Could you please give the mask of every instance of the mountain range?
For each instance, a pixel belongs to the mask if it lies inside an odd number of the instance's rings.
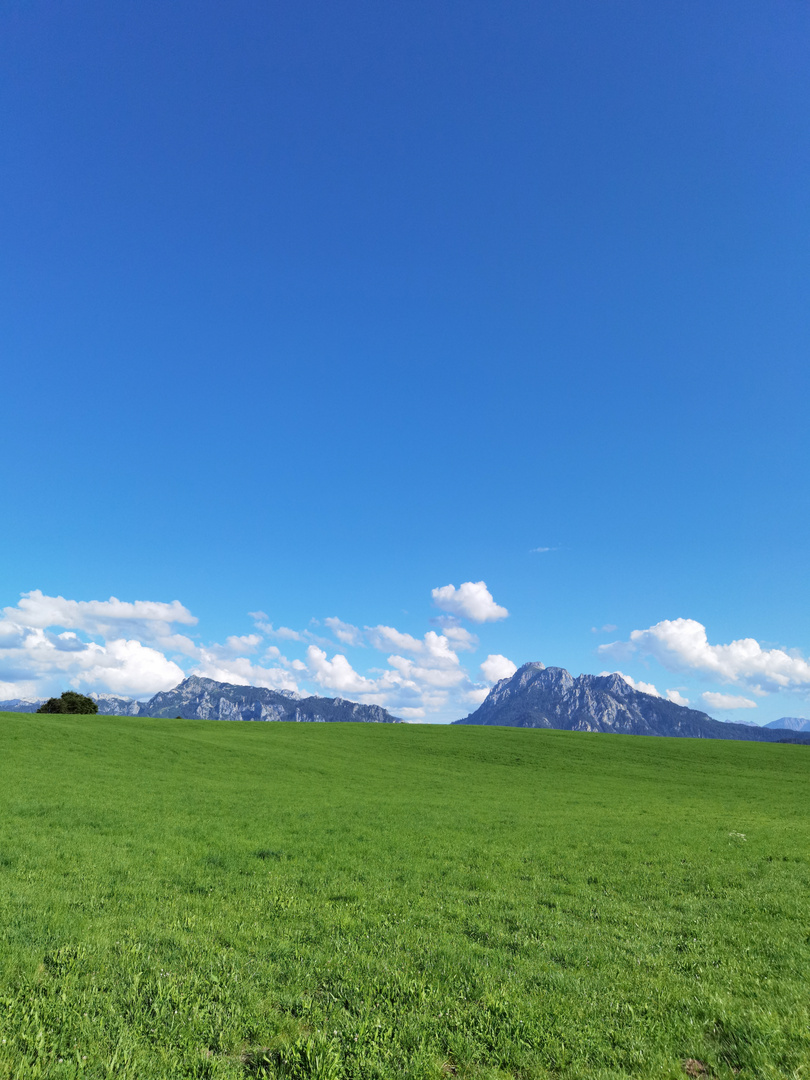
[[[801,732],[810,732],[810,719],[793,717],[786,717],[767,723],[764,727],[784,729]]]
[[[45,699],[34,699],[14,698],[0,701],[0,711],[5,712],[18,712],[31,713],[36,712]]]
[[[526,663],[510,677],[497,682],[478,709],[455,724],[527,727],[659,736],[770,741],[791,741],[810,742],[810,732],[806,736],[793,730],[720,722],[704,713],[634,689],[618,674],[596,676],[583,674],[576,678],[563,668],[547,667],[540,663]]]
[[[395,723],[402,722],[380,706],[359,704],[339,698],[327,698],[315,696],[302,697],[289,691],[235,685],[191,675],[172,690],[158,693],[145,702],[108,695],[90,694],[97,703],[99,714],[210,719],[309,722],[356,722]],[[35,712],[41,702],[14,699],[0,702],[0,711]]]
[[[704,713],[635,689],[618,674],[572,676],[565,669],[536,662],[523,665],[515,674],[496,683],[478,709],[455,724],[506,726],[681,737],[810,743],[810,719],[786,717],[761,727],[747,723],[723,723]],[[339,698],[301,696],[290,691],[224,683],[192,675],[171,690],[157,693],[146,702],[110,695],[91,694],[100,714],[228,720],[402,723],[379,705],[362,705]],[[35,712],[41,702],[18,698],[0,702],[0,711]]]

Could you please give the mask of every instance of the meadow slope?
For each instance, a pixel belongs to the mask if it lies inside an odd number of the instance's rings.
[[[807,747],[472,727],[265,724],[4,714],[0,716],[0,1080],[39,1078],[364,1078],[677,1078],[690,1074],[743,1079],[810,1076],[810,910],[810,751]]]

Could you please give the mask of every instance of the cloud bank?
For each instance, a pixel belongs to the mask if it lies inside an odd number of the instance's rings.
[[[600,646],[598,652],[621,658],[629,658],[635,655],[652,657],[670,671],[694,673],[711,677],[723,683],[740,685],[748,688],[757,696],[783,689],[810,689],[810,664],[807,659],[780,649],[763,649],[755,639],[745,638],[718,645],[709,644],[706,628],[696,620],[680,618],[673,620],[664,620],[644,630],[633,630],[628,640]]]
[[[479,623],[505,618],[509,612],[495,603],[484,582],[469,582],[432,590],[448,614],[433,620],[441,627],[418,636],[386,624],[361,628],[334,615],[309,624],[326,630],[333,638],[319,636],[311,629],[297,630],[275,626],[265,611],[253,611],[254,632],[228,635],[223,642],[202,643],[179,629],[194,628],[199,620],[179,601],[72,600],[35,590],[23,594],[18,604],[0,613],[0,698],[49,696],[68,687],[142,698],[177,685],[188,673],[226,682],[308,693],[334,694],[365,703],[377,703],[408,719],[455,718],[467,712],[470,702],[483,700],[491,684],[516,669],[504,655],[489,653],[473,677],[461,661],[460,654],[477,650],[480,641],[460,620],[466,618]],[[358,670],[344,650],[359,649],[366,669]],[[278,645],[298,651],[299,655],[285,656]]]
[[[36,697],[40,688],[66,683],[73,688],[98,688],[120,695],[143,696],[173,687],[184,675],[183,669],[163,652],[164,647],[188,654],[190,639],[173,633],[173,622],[192,626],[197,620],[177,600],[169,604],[152,602],[123,603],[113,596],[107,601],[72,601],[60,596],[52,597],[36,590],[23,594],[17,606],[4,608],[0,620],[0,684],[5,696]],[[84,639],[79,633],[103,638],[102,642]]]
[[[704,692],[701,696],[703,700],[708,706],[718,710],[731,710],[743,708],[757,708],[756,702],[743,696],[738,696],[715,692]]]
[[[196,616],[178,600],[75,600],[34,590],[22,594],[18,603],[0,610],[0,699],[45,697],[69,688],[143,698],[176,685],[188,674],[199,674],[220,681],[309,694],[337,695],[366,704],[378,704],[409,720],[455,720],[480,703],[495,683],[514,674],[517,665],[504,653],[486,648],[487,625],[508,617],[508,610],[496,602],[483,580],[433,588],[429,596],[443,614],[430,616],[425,596],[425,618],[433,628],[401,628],[391,624],[359,625],[335,615],[312,621],[302,630],[275,625],[265,611],[252,611],[253,629],[228,635],[221,641],[201,641]],[[703,680],[701,707],[713,711],[756,709],[758,700],[777,691],[802,692],[810,691],[810,662],[796,651],[764,647],[751,637],[713,645],[701,623],[683,617],[633,631],[627,639],[598,647],[597,653],[622,659],[622,668],[655,660],[665,669]],[[654,682],[618,672],[636,690],[688,706],[692,684],[659,690]]]

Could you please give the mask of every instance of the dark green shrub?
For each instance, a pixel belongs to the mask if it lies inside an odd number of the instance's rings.
[[[60,698],[50,698],[35,711],[39,713],[76,714],[82,715],[98,713],[97,703],[91,698],[73,691],[67,691],[62,694]]]

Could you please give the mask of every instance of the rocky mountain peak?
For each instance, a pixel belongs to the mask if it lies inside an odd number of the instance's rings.
[[[613,733],[773,741],[785,738],[786,732],[741,724],[722,723],[701,712],[635,689],[617,673],[599,676],[583,673],[574,679],[566,669],[526,663],[510,677],[497,683],[476,711],[455,723],[546,728]],[[795,740],[810,742],[810,736],[798,732]]]

